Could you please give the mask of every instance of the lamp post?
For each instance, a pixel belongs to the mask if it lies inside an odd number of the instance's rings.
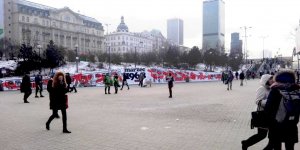
[[[39,66],[40,72],[41,70],[41,60],[40,51],[42,47],[39,43],[37,46],[37,47],[39,51],[39,64],[40,62]]]
[[[243,29],[245,34],[244,37],[245,35],[244,49],[244,58],[247,64],[247,56],[248,58],[247,53],[247,36],[248,38],[247,34],[247,30],[253,28],[251,27],[244,26],[240,28]]]
[[[78,59],[79,61],[78,52],[78,44],[75,45],[76,59],[76,73],[78,73]]]
[[[264,49],[265,45],[265,39],[269,37],[267,36],[261,36],[261,37],[263,40],[263,61],[265,57],[265,47]]]
[[[111,50],[110,43],[105,43],[106,47],[106,51],[107,53],[107,49],[108,47],[109,57],[109,74],[111,70]]]
[[[141,46],[143,43],[144,42],[140,41],[139,44],[138,43],[135,47],[135,69],[136,67],[137,61],[136,63],[137,59],[137,46]]]

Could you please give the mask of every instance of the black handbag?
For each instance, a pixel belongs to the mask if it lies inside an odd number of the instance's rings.
[[[257,109],[257,111],[252,112],[251,115],[252,116],[251,121],[251,129],[254,129],[254,127],[263,128],[268,128],[269,126],[269,121],[268,117],[269,118],[266,112],[264,111],[260,111],[262,110]],[[258,108],[261,107],[261,100],[258,105]]]

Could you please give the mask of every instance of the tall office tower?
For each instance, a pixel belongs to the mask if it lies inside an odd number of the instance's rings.
[[[172,43],[178,45],[183,45],[184,43],[184,33],[183,20],[179,19],[180,18],[176,18],[172,19],[169,19],[167,22],[167,39]]]
[[[211,49],[215,49],[221,52],[225,52],[224,48],[225,40],[225,2],[222,0],[208,0],[203,2],[203,36],[202,49],[205,51]]]
[[[231,34],[231,43],[230,54],[235,56],[240,55],[241,57],[243,53],[242,48],[242,40],[240,40],[240,36],[239,33],[235,33],[237,32]]]

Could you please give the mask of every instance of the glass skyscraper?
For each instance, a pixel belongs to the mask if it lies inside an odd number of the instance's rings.
[[[203,2],[203,36],[202,49],[205,51],[211,49],[215,49],[224,52],[225,36],[225,2],[222,0],[208,0]]]
[[[167,22],[167,39],[173,43],[177,45],[183,45],[184,43],[184,39],[183,41],[184,36],[183,25],[183,20],[182,20],[178,18],[173,18],[175,19],[169,19]]]

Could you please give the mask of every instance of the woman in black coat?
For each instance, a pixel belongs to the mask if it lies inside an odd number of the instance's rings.
[[[52,88],[50,88],[48,89],[51,94],[50,101],[50,109],[52,109],[53,113],[50,117],[46,124],[46,129],[49,130],[50,130],[50,124],[51,122],[57,115],[58,110],[61,110],[62,114],[63,126],[63,133],[71,133],[71,132],[67,130],[67,116],[66,111],[67,107],[66,98],[66,94],[68,91],[65,76],[62,72],[57,72],[54,77],[53,79]]]
[[[265,109],[266,112],[270,118],[269,136],[269,144],[272,145],[272,149],[281,150],[281,143],[285,143],[286,150],[294,150],[295,143],[298,143],[298,129],[297,125],[299,121],[299,114],[290,114],[282,113],[282,109],[283,103],[281,102],[283,96],[289,100],[298,100],[300,92],[299,91],[300,87],[296,84],[296,80],[294,72],[288,71],[283,71],[274,76],[275,83],[271,86],[271,90],[268,97]],[[295,92],[298,97],[291,97],[289,94]],[[265,148],[265,150],[269,150],[271,148]]]

